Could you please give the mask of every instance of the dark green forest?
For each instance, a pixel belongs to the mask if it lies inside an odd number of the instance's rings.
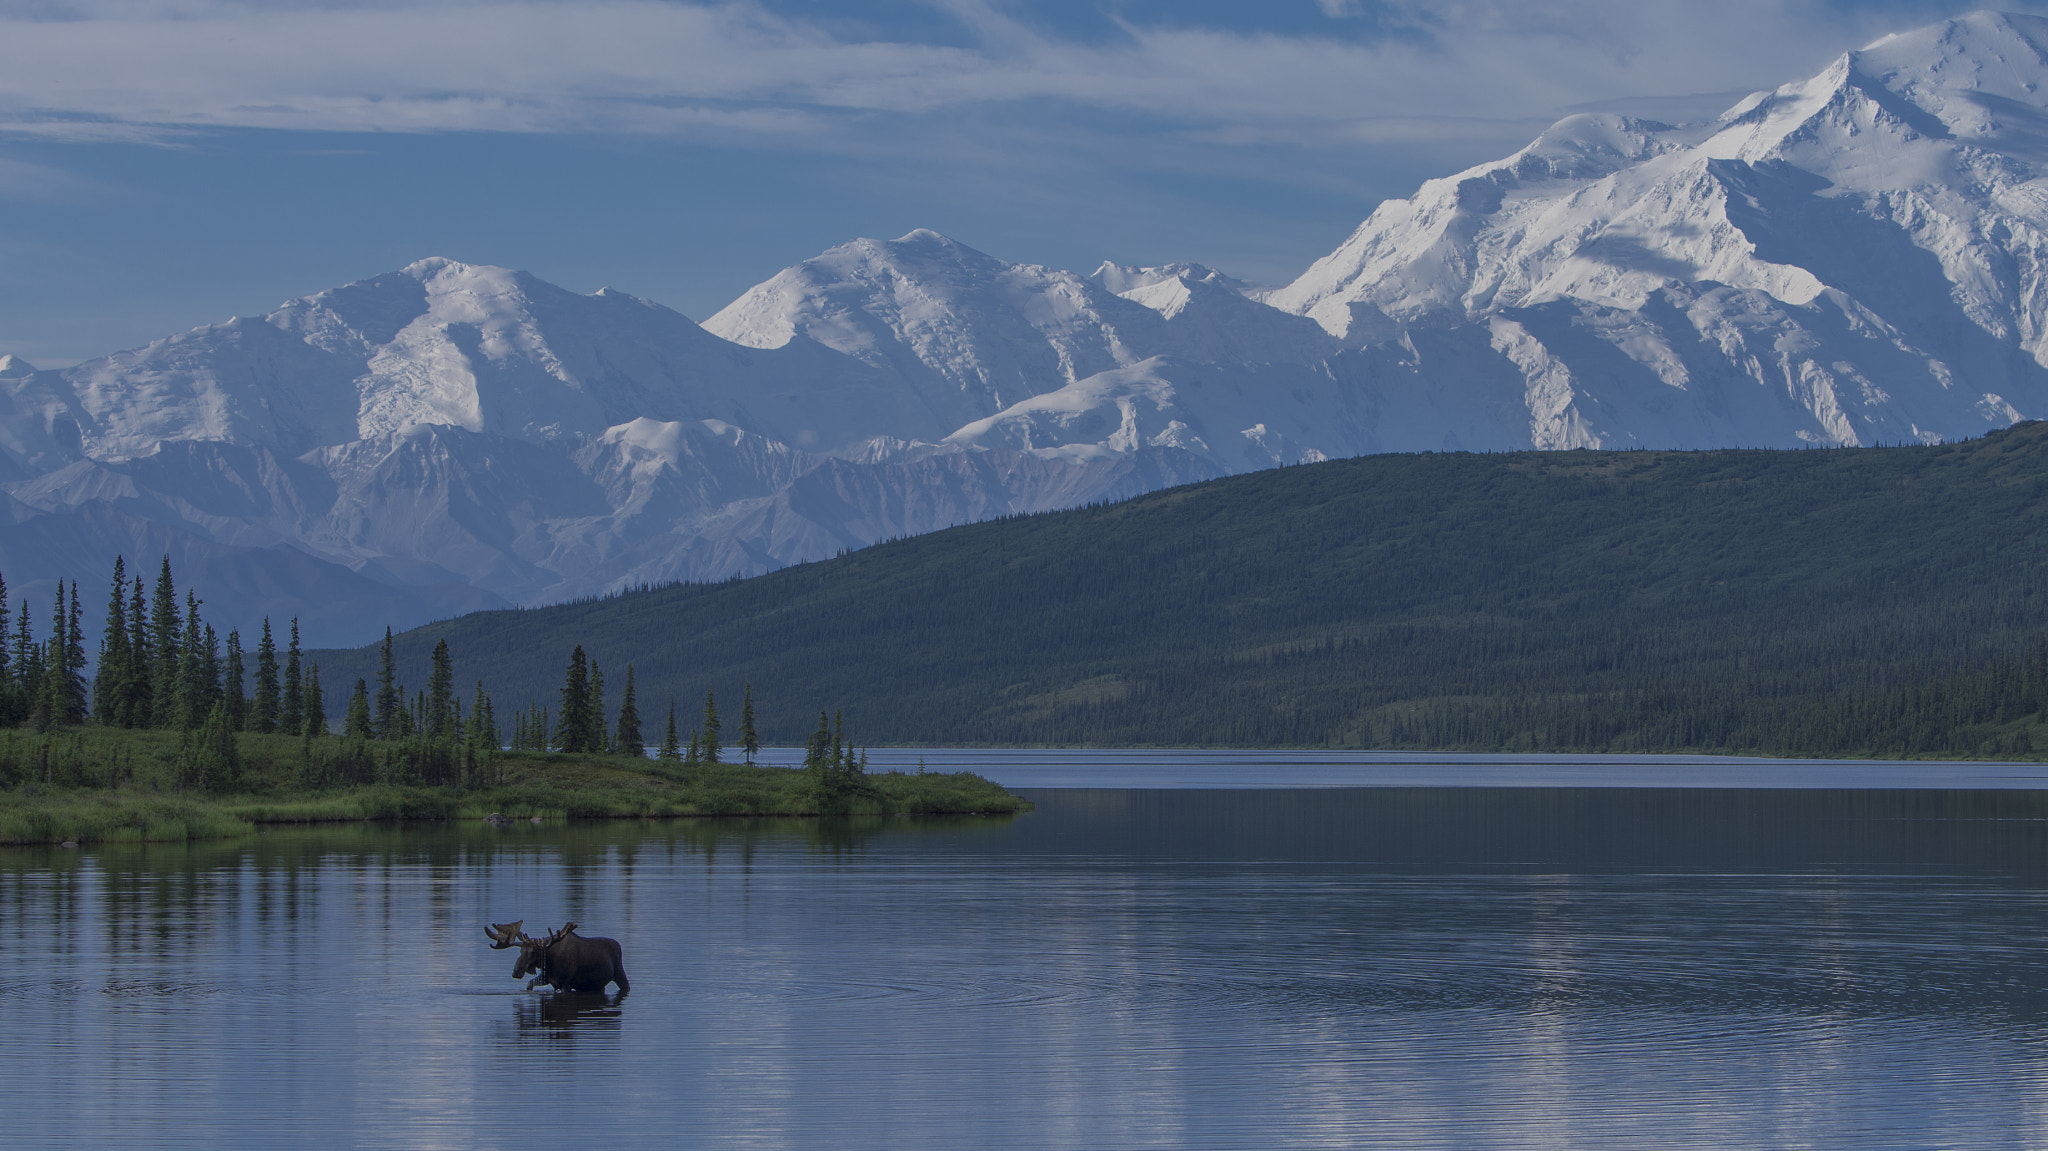
[[[733,701],[751,684],[764,740],[800,743],[818,722],[797,700],[842,703],[862,744],[1232,745],[1632,751],[1706,750],[1809,755],[2029,755],[2048,748],[2048,608],[2044,516],[2048,516],[2048,423],[2035,422],[1953,445],[1845,449],[1382,455],[1267,471],[1168,490],[1118,504],[962,526],[744,580],[646,589],[557,607],[478,613],[397,637],[400,676],[424,683],[435,643],[448,642],[458,683],[481,677],[503,713],[559,698],[568,656],[578,644],[605,669],[635,667],[642,713],[693,712],[709,691]],[[378,649],[313,652],[333,685],[375,676]]]

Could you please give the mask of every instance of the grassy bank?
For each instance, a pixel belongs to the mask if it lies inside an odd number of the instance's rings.
[[[1028,809],[1028,804],[975,774],[870,774],[860,786],[827,792],[801,769],[731,764],[689,767],[617,756],[501,753],[469,787],[422,786],[389,769],[377,744],[349,746],[330,738],[309,748],[295,737],[240,735],[240,763],[233,775],[196,788],[180,768],[181,742],[177,733],[83,728],[47,737],[0,731],[0,843],[170,842],[241,835],[256,825],[406,819],[481,819],[495,812],[514,819],[590,819],[626,817],[941,814],[1005,814]]]

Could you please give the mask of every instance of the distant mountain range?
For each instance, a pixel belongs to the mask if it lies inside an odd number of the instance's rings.
[[[520,272],[435,259],[56,372],[0,356],[0,564],[14,589],[43,590],[59,574],[99,580],[118,551],[148,566],[161,551],[214,601],[223,625],[297,614],[312,644],[341,644],[472,608],[552,602],[642,584],[748,574],[957,523],[1120,498],[1188,481],[1331,457],[1411,450],[1844,445],[1957,440],[2048,412],[2048,20],[1985,12],[1880,40],[1807,80],[1745,98],[1712,123],[1674,126],[1610,115],[1571,116],[1519,152],[1382,204],[1345,243],[1287,286],[1264,293],[1201,266],[1101,267],[1087,275],[1002,261],[929,231],[846,244],[777,274],[703,323],[616,291],[577,295]]]

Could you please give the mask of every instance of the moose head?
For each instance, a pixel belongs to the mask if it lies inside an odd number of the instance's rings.
[[[559,943],[573,934],[576,924],[570,921],[561,929],[551,932],[544,939],[535,939],[521,933],[516,941],[521,951],[512,975],[516,979],[531,973],[539,972],[535,979],[545,978],[552,949]]]

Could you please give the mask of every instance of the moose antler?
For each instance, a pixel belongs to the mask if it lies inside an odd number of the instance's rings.
[[[517,946],[526,937],[521,930],[523,920],[504,924],[491,924],[485,928],[487,935],[494,941],[491,945],[493,949],[506,949]]]

